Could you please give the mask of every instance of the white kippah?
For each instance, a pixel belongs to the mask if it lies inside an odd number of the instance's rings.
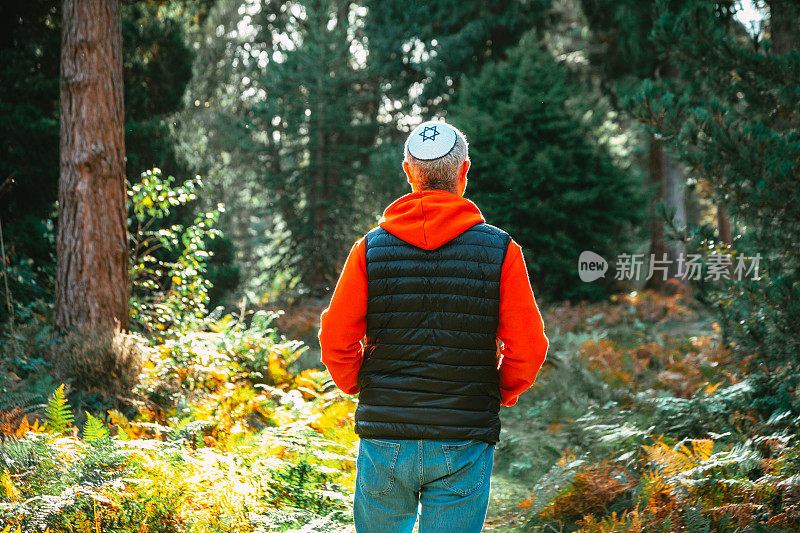
[[[443,122],[431,121],[421,124],[412,132],[407,141],[407,148],[410,155],[419,160],[431,160],[438,159],[447,155],[453,150],[457,142],[457,133],[452,127]]]

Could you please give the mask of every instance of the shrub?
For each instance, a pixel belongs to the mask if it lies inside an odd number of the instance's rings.
[[[130,303],[133,323],[143,331],[158,336],[176,335],[199,327],[206,315],[211,283],[206,277],[207,261],[211,254],[205,239],[214,239],[222,234],[214,226],[224,208],[220,203],[216,209],[198,214],[191,225],[186,227],[168,222],[172,211],[197,199],[196,191],[203,186],[199,175],[178,186],[173,185],[175,177],[162,178],[160,169],[154,168],[143,173],[141,182],[129,186],[129,214],[135,225],[132,231],[131,278],[133,289]]]

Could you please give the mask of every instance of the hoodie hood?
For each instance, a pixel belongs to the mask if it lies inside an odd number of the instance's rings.
[[[470,200],[451,192],[440,190],[426,190],[407,194],[397,199],[386,208],[379,222],[380,226],[397,237],[417,247],[428,250],[436,249],[459,235],[472,226],[485,220],[478,207]]]

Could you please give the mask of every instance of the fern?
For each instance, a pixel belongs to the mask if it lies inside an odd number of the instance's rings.
[[[73,424],[74,418],[64,393],[64,386],[63,384],[54,391],[49,400],[45,415],[46,425],[46,429],[49,433],[60,434],[64,433],[69,426]]]
[[[0,392],[0,411],[11,411],[17,408],[21,408],[27,412],[32,405],[40,403],[43,398],[43,394],[37,394],[36,392],[15,390],[9,391],[8,390]]]
[[[5,471],[15,472],[14,473],[32,469],[39,464],[39,457],[36,456],[32,446],[32,442],[28,439],[7,438],[0,443],[0,468]]]
[[[83,437],[85,441],[94,444],[105,442],[109,435],[109,433],[107,429],[99,419],[87,412],[87,420],[83,432]]]
[[[170,431],[169,436],[169,440],[173,442],[179,442],[182,444],[186,444],[194,448],[201,446],[203,438],[203,432],[216,426],[215,422],[200,420],[196,420],[185,425],[184,427]]]
[[[580,467],[586,464],[586,460],[564,455],[559,462],[554,465],[548,473],[541,477],[531,492],[535,495],[529,501],[531,505],[526,513],[528,518],[527,523],[528,527],[535,526],[538,522],[540,513],[549,505],[554,501],[557,496],[569,487],[574,480]]]

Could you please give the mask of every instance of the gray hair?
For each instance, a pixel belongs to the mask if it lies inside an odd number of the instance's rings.
[[[438,189],[456,193],[457,191],[458,173],[461,166],[468,158],[468,143],[463,133],[456,128],[447,124],[455,130],[457,137],[455,146],[448,154],[440,158],[432,160],[421,160],[414,157],[409,153],[407,139],[404,148],[405,160],[409,162],[415,177],[415,181],[421,190]]]

